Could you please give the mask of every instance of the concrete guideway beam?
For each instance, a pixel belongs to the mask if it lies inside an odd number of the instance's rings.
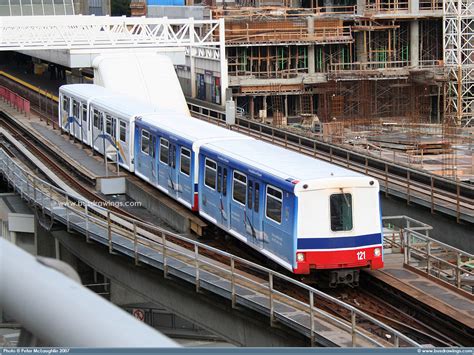
[[[175,279],[171,280],[165,279],[161,272],[156,272],[148,267],[136,267],[128,257],[112,256],[104,249],[94,244],[88,244],[80,237],[71,237],[66,231],[57,231],[52,233],[66,249],[90,266],[127,289],[139,294],[144,298],[163,306],[172,312],[222,337],[229,342],[241,346],[306,346],[310,344],[308,338],[285,327],[270,327],[268,318],[244,309],[232,309],[230,302],[214,295],[196,293],[194,289]]]

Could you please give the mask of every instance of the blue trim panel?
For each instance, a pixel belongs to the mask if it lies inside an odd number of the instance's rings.
[[[298,250],[313,249],[335,249],[344,248],[361,247],[369,245],[380,244],[382,243],[382,236],[379,232],[375,234],[373,234],[351,237],[336,237],[314,238],[298,238],[297,244]]]

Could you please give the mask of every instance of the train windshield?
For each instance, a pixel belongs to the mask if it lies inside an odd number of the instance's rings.
[[[353,226],[352,215],[352,195],[347,193],[342,193],[338,194],[332,194],[330,197],[330,204],[331,226],[331,231],[345,231],[352,230]]]

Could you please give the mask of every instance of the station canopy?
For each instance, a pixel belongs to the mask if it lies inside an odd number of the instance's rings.
[[[74,15],[74,5],[73,0],[0,0],[0,16],[30,16],[53,15]]]

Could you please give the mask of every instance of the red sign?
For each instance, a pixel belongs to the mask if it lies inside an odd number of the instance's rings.
[[[143,310],[141,309],[133,309],[132,313],[134,317],[138,319],[139,320],[144,322],[145,318],[145,314]]]

